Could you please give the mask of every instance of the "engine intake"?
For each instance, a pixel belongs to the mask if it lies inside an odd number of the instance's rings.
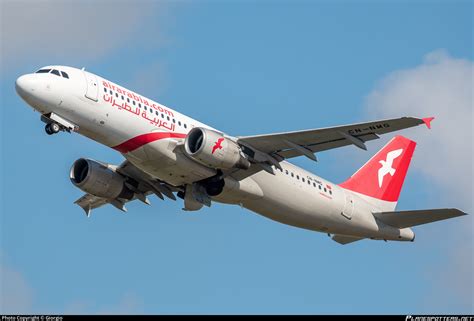
[[[100,197],[110,199],[122,198],[123,199],[131,199],[135,194],[124,185],[125,178],[111,169],[107,166],[98,162],[88,159],[81,158],[76,160],[72,166],[69,175],[72,183],[77,187],[87,193]]]
[[[204,128],[196,127],[189,132],[185,140],[185,150],[188,155],[189,156],[202,164],[209,167],[219,169],[227,169],[236,168],[247,169],[250,167],[250,163],[244,156],[238,144],[227,138],[221,133]]]

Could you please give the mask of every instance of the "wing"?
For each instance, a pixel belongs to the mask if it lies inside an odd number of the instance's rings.
[[[365,142],[379,138],[380,135],[423,124],[429,124],[432,118],[425,118],[404,117],[399,118],[332,127],[300,131],[251,136],[246,136],[238,137],[237,141],[243,148],[245,153],[253,158],[254,164],[249,170],[235,170],[230,175],[239,180],[251,175],[263,169],[267,171],[271,172],[271,165],[278,167],[278,162],[287,159],[303,155],[313,160],[317,160],[313,153],[350,145],[354,145],[365,150],[366,149]]]
[[[298,150],[288,142],[304,147],[312,152],[317,152],[349,145],[353,144],[363,148],[364,142],[379,138],[379,134],[384,134],[419,125],[424,123],[423,119],[407,117],[392,119],[334,127],[282,133],[239,137],[238,141],[242,143],[247,144],[265,153],[275,153],[284,158],[290,158],[303,155],[302,152]]]
[[[171,199],[176,200],[176,198],[173,193],[175,188],[162,182],[158,181],[140,170],[128,161],[124,161],[121,165],[116,168],[116,172],[125,177],[125,185],[135,193],[132,199],[108,199],[89,194],[84,195],[74,202],[84,210],[87,216],[90,216],[91,211],[106,204],[110,204],[125,212],[127,211],[125,204],[129,202],[137,199],[150,206],[150,202],[147,197],[149,194],[154,194],[163,200],[164,199],[163,195],[164,195]]]
[[[74,203],[81,207],[85,212],[88,217],[90,216],[91,210],[99,207],[108,203],[109,202],[107,199],[98,197],[91,194],[85,194],[77,200]]]

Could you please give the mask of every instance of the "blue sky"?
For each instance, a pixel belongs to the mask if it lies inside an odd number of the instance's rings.
[[[130,204],[126,215],[109,206],[97,210],[89,220],[73,202],[83,194],[69,182],[68,170],[76,158],[85,157],[120,164],[122,155],[76,134],[46,135],[38,116],[14,92],[14,79],[47,64],[64,64],[87,69],[230,134],[244,135],[323,127],[391,116],[437,116],[431,131],[419,127],[402,133],[420,143],[400,198],[399,209],[457,207],[472,213],[472,45],[473,2],[447,1],[364,1],[271,1],[93,2],[7,2],[2,2],[1,161],[0,267],[2,311],[30,313],[144,313],[148,314],[215,313],[261,314],[474,313],[472,216],[415,228],[416,243],[362,241],[344,247],[330,240],[326,235],[282,225],[241,208],[217,204],[196,213],[182,212],[180,202],[153,200],[151,208],[139,203]],[[319,163],[296,158],[293,162],[339,184],[393,136],[389,135],[369,145],[368,153],[352,147],[318,154]]]

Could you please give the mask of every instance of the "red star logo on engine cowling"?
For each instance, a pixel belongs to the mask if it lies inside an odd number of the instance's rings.
[[[224,140],[224,138],[219,138],[215,143],[212,149],[212,154],[214,154],[214,152],[218,149],[222,149],[223,147],[222,148],[222,143]]]

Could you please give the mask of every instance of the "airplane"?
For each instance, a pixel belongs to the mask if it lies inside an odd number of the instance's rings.
[[[66,66],[53,65],[43,67],[33,73],[20,76],[15,83],[17,93],[26,103],[41,114],[40,118],[45,124],[46,133],[50,135],[62,132],[76,132],[121,153],[125,159],[119,166],[81,157],[73,163],[69,174],[71,183],[86,193],[74,202],[83,209],[88,217],[93,209],[109,204],[125,212],[127,202],[138,200],[150,206],[149,195],[176,200],[176,196],[184,200],[183,210],[196,211],[215,202],[238,205],[272,220],[292,226],[328,234],[337,243],[346,244],[365,239],[392,241],[414,241],[415,235],[411,227],[467,214],[454,208],[401,211],[395,211],[403,183],[416,145],[415,141],[397,135],[346,181],[335,184],[288,162],[291,158],[303,156],[317,162],[315,153],[350,145],[366,150],[366,142],[376,139],[381,135],[424,124],[430,129],[433,118],[402,117],[333,127],[249,136],[232,136],[204,124],[126,88],[85,70]]]

